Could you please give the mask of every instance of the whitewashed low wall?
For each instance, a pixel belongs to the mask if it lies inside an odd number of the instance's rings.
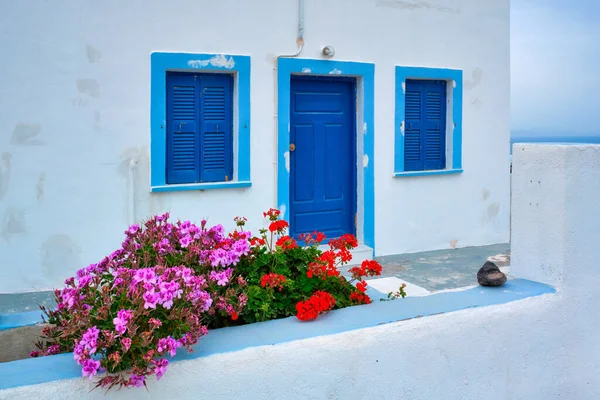
[[[392,323],[376,327],[271,346],[266,346],[174,363],[166,376],[158,384],[151,382],[149,394],[142,390],[124,390],[106,396],[100,391],[89,393],[89,384],[80,378],[0,391],[1,399],[69,399],[92,398],[131,399],[135,398],[286,399],[593,399],[600,398],[600,346],[597,341],[600,324],[600,293],[597,289],[600,273],[598,268],[600,237],[600,146],[566,146],[520,145],[515,147],[513,162],[513,254],[512,271],[515,275],[556,285],[557,293],[505,304]]]

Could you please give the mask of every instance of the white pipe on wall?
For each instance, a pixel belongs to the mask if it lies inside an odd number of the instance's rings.
[[[138,161],[132,158],[129,162],[128,169],[128,213],[129,225],[133,225],[136,221],[135,214],[135,173],[137,162]]]
[[[304,45],[304,7],[305,5],[304,0],[299,0],[298,5],[298,30],[296,42],[297,44],[297,50],[295,54],[289,55],[280,55],[275,59],[274,74],[274,85],[275,97],[274,108],[274,123],[275,127],[274,142],[274,147],[275,155],[273,164],[274,172],[274,199],[273,203],[275,207],[279,208],[278,199],[278,131],[278,98],[277,75],[277,63],[279,58],[293,58],[299,56],[303,49]]]

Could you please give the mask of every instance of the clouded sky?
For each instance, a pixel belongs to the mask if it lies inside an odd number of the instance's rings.
[[[531,130],[541,133],[570,133],[577,134],[594,133],[600,135],[600,0],[511,0],[511,123],[513,132],[517,130]]]

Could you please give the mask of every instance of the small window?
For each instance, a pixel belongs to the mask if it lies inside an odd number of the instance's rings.
[[[167,110],[166,172],[167,184],[180,184],[231,181],[233,172],[233,117],[233,77],[229,74],[201,74],[168,72],[166,81],[167,85]]]
[[[463,75],[461,70],[420,67],[396,66],[395,127],[394,158],[394,176],[398,178],[435,175],[459,174],[463,172],[462,163],[462,119]]]
[[[404,142],[404,171],[413,171],[440,170],[446,168],[446,90],[447,82],[439,80],[406,80]]]

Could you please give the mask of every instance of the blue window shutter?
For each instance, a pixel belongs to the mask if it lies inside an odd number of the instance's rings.
[[[406,80],[405,109],[405,136],[404,159],[406,171],[437,170],[445,168],[446,128],[446,81]]]
[[[224,74],[209,74],[201,76],[201,140],[200,147],[201,151],[200,164],[201,168],[200,175],[201,182],[219,182],[231,180],[233,167],[232,156],[232,131],[233,127],[232,118],[232,98],[233,76]]]
[[[199,123],[199,85],[196,76],[188,74],[167,74],[167,145],[166,166],[167,184],[173,184],[194,183],[199,181],[200,177],[199,149],[200,144]]]
[[[424,170],[424,159],[422,149],[423,114],[422,99],[423,86],[420,81],[416,81],[406,80],[405,104],[404,149],[404,167],[405,171],[415,171]]]
[[[446,81],[427,81],[424,92],[425,112],[425,126],[426,124],[424,139],[424,170],[437,170],[445,168],[446,130]]]

